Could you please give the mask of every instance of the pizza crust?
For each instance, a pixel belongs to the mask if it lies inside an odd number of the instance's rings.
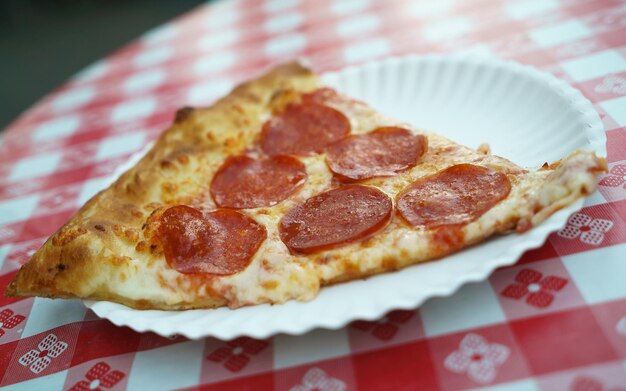
[[[393,198],[416,179],[458,163],[472,163],[502,171],[509,177],[513,188],[509,197],[463,229],[463,240],[457,243],[433,231],[411,228],[396,215],[386,228],[367,240],[306,256],[290,254],[278,235],[278,221],[289,209],[312,196],[337,185],[324,160],[325,154],[302,158],[308,173],[308,180],[294,195],[273,207],[242,210],[267,228],[267,238],[246,269],[232,276],[184,275],[168,266],[154,237],[159,215],[169,205],[190,204],[210,210],[216,208],[208,192],[212,176],[227,156],[240,154],[252,145],[257,145],[262,124],[275,112],[319,86],[317,76],[296,62],[278,67],[257,80],[242,85],[209,108],[178,110],[174,122],[139,163],[120,177],[114,184],[94,197],[64,226],[48,240],[21,269],[6,291],[9,296],[35,296],[115,301],[137,309],[183,309],[228,306],[233,308],[262,303],[281,303],[291,299],[309,300],[315,297],[321,286],[363,277],[438,258],[483,240],[496,233],[528,229],[544,220],[557,210],[595,190],[596,173],[606,169],[606,163],[591,152],[577,151],[559,162],[536,172],[529,172],[502,158],[490,154],[487,146],[476,151],[456,144],[441,136],[413,128],[409,125],[383,116],[361,102],[341,97],[327,104],[345,113],[351,123],[353,134],[366,133],[380,126],[401,126],[428,137],[429,150],[418,165],[393,177],[366,179],[362,184],[378,187]],[[247,151],[254,156],[259,150]]]
[[[258,137],[258,130],[269,114],[267,110],[281,105],[287,95],[295,91],[311,91],[317,84],[317,77],[309,70],[296,63],[291,63],[276,68],[259,79],[238,86],[227,96],[208,108],[183,108],[176,113],[174,122],[139,163],[120,177],[115,183],[89,200],[74,217],[50,238],[21,269],[5,292],[10,296],[37,296],[57,298],[83,298],[114,301],[136,308],[159,308],[166,309],[207,308],[225,305],[226,299],[212,290],[204,277],[182,275],[172,270],[161,277],[154,275],[147,279],[142,276],[146,268],[152,269],[165,261],[144,235],[146,219],[163,205],[191,202],[202,193],[207,192],[211,176],[226,156],[239,154]],[[207,207],[214,207],[209,196],[203,201]],[[177,280],[183,280],[185,290],[176,286]]]

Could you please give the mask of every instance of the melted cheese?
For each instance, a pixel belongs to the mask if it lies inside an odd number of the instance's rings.
[[[291,299],[308,300],[315,297],[321,285],[333,282],[405,266],[444,255],[433,244],[432,234],[429,230],[410,228],[396,215],[385,229],[363,242],[354,243],[335,249],[307,256],[292,256],[280,239],[277,226],[282,216],[293,207],[313,196],[336,186],[331,172],[325,162],[325,154],[302,158],[309,176],[303,187],[293,196],[273,207],[243,210],[266,227],[268,236],[246,269],[232,276],[210,278],[212,289],[218,291],[232,307],[269,302],[280,303]],[[416,130],[405,124],[388,119],[361,105],[342,106],[336,103],[335,107],[343,111],[350,118],[354,133],[365,133],[381,126],[401,126],[428,137],[429,149],[418,165],[393,177],[374,178],[361,183],[380,188],[394,200],[398,194],[417,179],[432,174],[455,164],[470,162],[507,173],[512,184],[512,190],[509,196],[478,219],[462,228],[466,245],[480,241],[496,232],[512,230],[520,219],[533,215],[533,209],[550,210],[547,215],[534,214],[533,223],[537,224],[555,210],[554,205],[564,206],[581,195],[581,188],[588,192],[595,187],[595,178],[587,170],[597,165],[597,160],[592,154],[578,153],[569,158],[555,171],[528,172],[499,157],[479,152],[457,145],[438,135]],[[136,299],[165,300],[171,305],[183,302],[192,302],[207,294],[206,285],[184,286],[185,278],[161,260],[151,263],[151,268],[138,267],[136,273],[117,289],[123,294]],[[210,209],[215,206],[209,196],[202,199],[203,207]],[[145,255],[136,253],[131,255],[140,264],[146,264]]]

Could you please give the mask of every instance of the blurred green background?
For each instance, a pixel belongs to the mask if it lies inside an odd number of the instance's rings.
[[[79,70],[110,53],[144,32],[183,13],[204,2],[199,0],[15,0],[0,0],[0,131],[22,112],[44,95],[62,83]]]

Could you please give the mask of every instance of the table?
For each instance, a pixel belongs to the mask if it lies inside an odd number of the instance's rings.
[[[357,321],[340,330],[316,330],[302,336],[279,335],[262,341],[243,337],[229,342],[210,338],[193,342],[180,337],[165,338],[117,327],[87,311],[80,301],[0,298],[0,386],[20,389],[208,389],[345,390],[349,389],[450,390],[485,387],[491,390],[626,390],[626,3],[618,0],[466,1],[285,0],[235,0],[206,5],[152,31],[84,70],[40,101],[11,124],[0,141],[0,286],[3,290],[22,263],[96,191],[117,166],[167,127],[177,107],[210,103],[238,83],[272,65],[299,55],[321,72],[377,58],[408,53],[461,52],[511,59],[549,71],[580,89],[599,111],[607,131],[609,173],[601,178],[599,189],[563,230],[551,235],[543,247],[526,253],[515,266],[499,269],[486,281],[470,284],[449,298],[434,298],[415,311],[394,311],[376,322]]]

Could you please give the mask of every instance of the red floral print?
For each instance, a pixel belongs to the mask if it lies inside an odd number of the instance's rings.
[[[14,315],[13,311],[9,309],[5,309],[0,312],[0,338],[6,333],[4,329],[12,329],[19,324],[25,320],[25,317],[21,315]]]
[[[576,213],[570,217],[565,228],[557,232],[557,235],[567,239],[574,239],[578,238],[581,242],[596,246],[602,243],[606,232],[610,231],[613,226],[613,222],[605,219],[594,219],[587,215],[582,213]]]
[[[506,361],[510,354],[510,350],[507,346],[496,343],[491,343],[481,336],[473,333],[465,335],[459,345],[459,349],[452,352],[447,356],[444,362],[444,367],[452,372],[459,374],[465,374],[472,380],[478,383],[483,384],[489,383],[495,379],[499,367]]]
[[[508,285],[501,293],[502,296],[512,299],[518,300],[526,297],[527,303],[538,308],[546,308],[553,302],[554,298],[553,292],[559,291],[567,284],[568,280],[557,276],[549,276],[543,277],[542,273],[531,269],[523,269],[518,272],[515,278],[515,283]]]
[[[85,379],[81,380],[72,387],[69,391],[100,391],[103,389],[111,389],[117,384],[126,376],[123,372],[116,370],[111,370],[111,368],[106,362],[99,362],[92,367],[91,367],[85,375]]]
[[[307,371],[302,380],[302,383],[290,388],[290,391],[342,391],[346,390],[346,384],[341,380],[328,376],[321,368],[312,368]]]
[[[21,365],[28,367],[33,373],[38,374],[48,367],[52,360],[60,355],[67,349],[68,345],[67,343],[59,340],[57,336],[53,334],[49,334],[37,345],[38,349],[32,349],[20,357],[18,361]]]
[[[391,340],[399,330],[399,326],[405,323],[414,316],[414,311],[409,311],[399,310],[391,312],[381,319],[377,321],[356,321],[352,323],[352,327],[360,331],[369,332],[371,331],[372,335],[378,339],[385,341]]]
[[[229,342],[226,345],[215,350],[207,357],[208,360],[216,362],[223,363],[225,368],[232,372],[238,372],[244,368],[250,361],[250,355],[255,355],[265,349],[269,344],[267,341],[254,339],[247,337],[241,337]]]

